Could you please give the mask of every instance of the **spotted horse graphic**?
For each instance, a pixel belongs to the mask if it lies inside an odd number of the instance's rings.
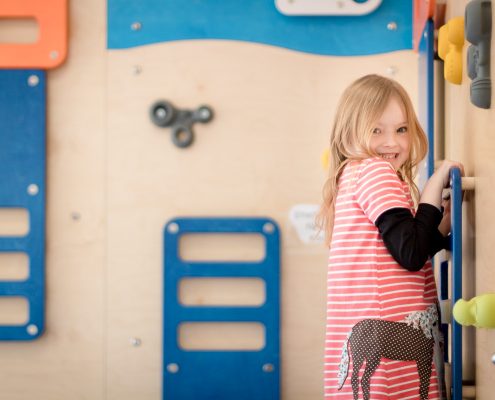
[[[349,344],[353,362],[353,368],[351,382],[354,400],[358,400],[359,394],[359,371],[366,360],[366,366],[361,381],[364,400],[370,400],[370,379],[378,366],[382,357],[393,360],[410,361],[416,361],[420,383],[419,392],[421,400],[427,400],[433,360],[437,371],[439,388],[439,393],[444,393],[443,380],[443,359],[441,350],[443,342],[438,325],[438,314],[436,305],[431,305],[427,310],[415,312],[408,315],[403,322],[398,322],[375,319],[366,319],[359,322],[351,329],[344,344],[338,376],[339,380],[339,391],[343,386],[348,376],[349,364],[349,355],[348,348]]]

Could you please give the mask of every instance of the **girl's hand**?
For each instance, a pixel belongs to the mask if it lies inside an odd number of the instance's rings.
[[[445,188],[449,186],[450,170],[455,167],[459,167],[462,176],[464,176],[464,167],[462,163],[448,160],[444,160],[438,169],[434,173],[431,178],[438,179],[442,184],[442,188]]]
[[[449,186],[450,174],[450,170],[455,167],[459,167],[462,176],[464,176],[464,166],[459,162],[445,160],[430,178],[426,184],[420,199],[420,203],[427,203],[433,205],[439,209],[441,205],[441,197],[443,189]]]

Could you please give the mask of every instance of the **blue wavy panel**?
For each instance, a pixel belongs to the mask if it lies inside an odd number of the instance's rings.
[[[380,7],[371,14],[357,17],[296,17],[283,15],[276,8],[273,0],[108,0],[108,40],[107,45],[109,49],[121,49],[168,41],[205,39],[234,40],[261,43],[314,54],[344,56],[376,54],[412,48],[412,0],[384,0]],[[391,30],[387,27],[390,22],[395,22],[397,29]]]
[[[0,235],[0,252],[26,254],[29,260],[29,274],[25,280],[0,280],[0,297],[23,297],[29,305],[29,318],[24,324],[0,325],[0,340],[31,340],[37,338],[44,330],[45,254],[45,161],[46,157],[45,144],[46,116],[46,75],[44,70],[0,70],[0,166],[0,208],[25,209],[29,216],[29,231],[24,235]]]

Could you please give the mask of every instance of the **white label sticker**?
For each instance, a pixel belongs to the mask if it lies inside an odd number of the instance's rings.
[[[324,232],[319,229],[315,224],[315,218],[320,206],[313,204],[300,204],[291,208],[289,215],[290,222],[294,226],[301,241],[305,243],[322,243],[324,240]]]

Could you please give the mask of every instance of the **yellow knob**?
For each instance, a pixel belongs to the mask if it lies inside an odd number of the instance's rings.
[[[495,294],[482,294],[484,295],[477,296],[468,301],[461,299],[456,302],[453,309],[453,315],[455,320],[460,324],[464,326],[470,326],[472,325],[478,328],[495,328]]]
[[[439,29],[438,50],[439,57],[444,61],[444,76],[447,81],[456,84],[461,84],[462,80],[462,50],[464,43],[464,17],[458,17],[452,19],[446,24]]]
[[[322,154],[320,159],[323,169],[327,170],[329,167],[329,151],[327,148]]]

